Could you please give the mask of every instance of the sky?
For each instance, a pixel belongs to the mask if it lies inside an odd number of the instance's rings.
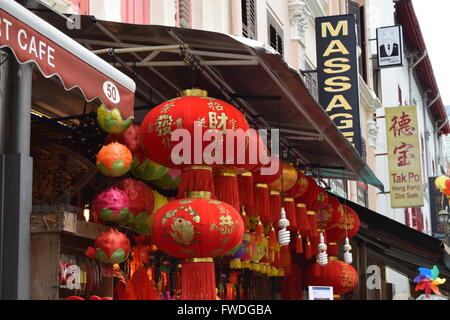
[[[450,106],[450,40],[450,27],[448,23],[450,8],[450,0],[413,0],[413,6],[419,21],[420,26],[431,62],[442,100],[445,106]]]

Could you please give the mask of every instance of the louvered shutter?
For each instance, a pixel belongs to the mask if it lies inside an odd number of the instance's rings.
[[[241,0],[242,18],[242,30],[243,36],[252,39],[256,40],[257,39],[256,24],[256,0]]]

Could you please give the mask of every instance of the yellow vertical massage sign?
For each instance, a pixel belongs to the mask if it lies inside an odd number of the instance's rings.
[[[423,183],[421,173],[421,155],[420,148],[416,106],[400,106],[400,107],[385,108],[385,115],[389,172],[391,207],[396,208],[419,207],[423,207]]]

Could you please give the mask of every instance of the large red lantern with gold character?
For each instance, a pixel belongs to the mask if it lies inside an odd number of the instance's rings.
[[[209,192],[199,193],[191,193],[189,198],[176,200],[167,204],[158,210],[153,216],[152,233],[154,243],[160,250],[168,254],[185,260],[182,267],[182,276],[183,298],[188,300],[195,299],[200,300],[215,299],[215,279],[213,257],[225,254],[242,242],[244,231],[244,223],[237,210],[225,203],[217,200],[211,200]]]
[[[357,214],[354,210],[347,206],[343,204],[343,214],[340,215],[338,222],[334,224],[329,226],[326,230],[326,240],[328,243],[329,256],[336,256],[338,252],[337,243],[345,241],[345,237],[352,238],[358,232],[360,224],[359,218]]]
[[[311,286],[332,286],[334,295],[341,295],[352,291],[358,283],[358,272],[350,265],[336,259],[330,259],[327,265],[322,266],[317,263],[312,264],[307,268],[304,279],[305,284]]]
[[[297,175],[297,180],[293,187],[288,190],[285,191],[285,195],[288,197],[295,198],[302,196],[307,192],[309,185],[309,181],[304,173],[298,170]]]

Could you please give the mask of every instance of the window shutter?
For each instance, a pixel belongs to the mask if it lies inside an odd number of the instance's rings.
[[[243,36],[252,39],[256,40],[256,0],[241,0],[242,18],[242,30]]]
[[[267,12],[268,22],[268,27],[269,45],[277,51],[279,52],[282,57],[283,57],[284,53],[284,43],[283,38],[284,34],[282,29],[275,20],[269,12]]]

